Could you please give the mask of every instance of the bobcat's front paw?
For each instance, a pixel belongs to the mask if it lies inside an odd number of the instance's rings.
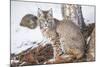
[[[69,59],[64,56],[57,56],[56,59],[51,59],[43,64],[54,64],[65,63],[67,59],[68,61]]]
[[[46,64],[53,64],[55,60],[53,59],[51,59],[45,62],[43,63]]]

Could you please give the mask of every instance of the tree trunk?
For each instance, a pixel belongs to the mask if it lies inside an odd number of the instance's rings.
[[[76,6],[78,7],[77,11],[78,11],[77,15],[78,13],[78,22],[80,26],[80,29],[83,31],[86,26],[86,24],[85,24],[82,12],[82,9],[80,5]]]
[[[82,12],[82,9],[80,5],[72,5],[66,4],[62,4],[61,11],[62,9],[62,15],[63,19],[67,19],[65,20],[69,19],[73,21],[76,25],[80,27],[80,28],[82,32],[86,26],[86,24],[85,24]]]

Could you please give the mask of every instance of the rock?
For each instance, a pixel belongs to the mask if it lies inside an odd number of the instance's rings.
[[[30,14],[26,14],[23,18],[22,16],[22,19],[20,23],[20,26],[26,27],[30,29],[35,29],[37,26],[37,17],[34,15]]]
[[[82,32],[85,39],[86,40],[91,34],[95,26],[95,23],[91,23],[93,24],[89,24],[88,27],[87,25],[85,29],[84,27],[84,30]]]

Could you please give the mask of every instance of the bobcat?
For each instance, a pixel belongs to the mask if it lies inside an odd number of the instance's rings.
[[[57,63],[68,62],[72,61],[76,59],[76,60],[81,59],[84,55],[84,48],[85,44],[83,36],[80,31],[80,28],[74,24],[71,20],[58,20],[53,17],[52,9],[46,11],[44,10],[40,10],[42,9],[38,8],[38,17],[36,18],[34,16],[32,17],[36,19],[34,20],[32,20],[34,22],[30,25],[29,25],[31,21],[28,22],[27,21],[23,21],[23,19],[22,20],[23,22],[20,23],[22,27],[24,25],[26,27],[31,28],[29,29],[34,29],[38,26],[39,26],[42,33],[44,37],[46,37],[50,42],[51,43],[52,43],[54,56],[53,61],[50,62]],[[29,18],[27,19],[30,20],[33,18]],[[48,63],[49,63],[49,61],[45,62]],[[28,17],[23,17],[26,18]]]
[[[42,10],[39,8],[38,11],[38,23],[43,34],[47,39],[49,39],[52,44],[54,52],[54,61],[60,56],[64,58],[65,61],[69,61],[73,59],[79,59],[83,57],[84,53],[84,48],[85,44],[84,39],[81,33],[79,28],[70,20],[67,20],[55,21],[53,17],[52,9],[46,11]]]

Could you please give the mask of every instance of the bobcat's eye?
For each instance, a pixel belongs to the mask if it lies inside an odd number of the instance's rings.
[[[51,20],[47,20],[47,22],[53,22]]]
[[[41,23],[46,22],[44,20],[40,20]]]

